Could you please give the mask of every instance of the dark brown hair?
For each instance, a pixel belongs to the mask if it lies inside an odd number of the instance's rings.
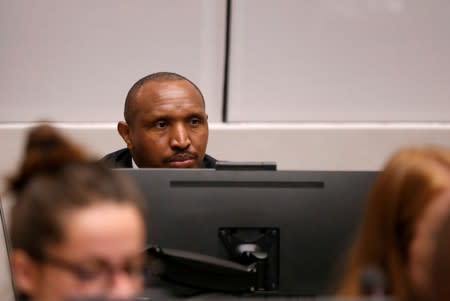
[[[342,296],[358,296],[362,295],[360,288],[360,276],[368,266],[376,266],[384,271],[388,288],[387,293],[393,296],[396,300],[402,301],[413,300],[412,291],[407,272],[408,256],[410,243],[415,234],[415,229],[417,221],[428,204],[435,196],[450,188],[450,151],[446,149],[432,146],[419,148],[408,148],[400,150],[392,156],[378,176],[368,198],[361,227],[354,243],[351,248],[345,273],[337,293]]]
[[[104,166],[90,160],[82,150],[67,139],[56,129],[48,125],[40,125],[30,130],[27,140],[23,160],[16,175],[10,179],[10,189],[15,197],[15,201],[11,214],[10,234],[12,249],[21,249],[34,259],[39,260],[44,258],[46,246],[50,243],[58,243],[64,240],[64,218],[66,213],[101,202],[109,202],[121,204],[129,204],[136,207],[141,214],[144,213],[139,195],[128,180],[121,177]]]

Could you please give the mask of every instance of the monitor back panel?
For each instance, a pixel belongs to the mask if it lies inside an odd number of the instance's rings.
[[[148,242],[166,248],[186,250],[222,258],[229,259],[227,252],[219,237],[218,232],[220,228],[275,228],[279,230],[279,282],[276,294],[305,296],[326,294],[339,272],[339,267],[358,226],[368,190],[375,177],[376,172],[308,171],[220,171],[201,169],[180,170],[170,169],[123,169],[116,172],[128,174],[134,179],[143,192],[147,204]]]

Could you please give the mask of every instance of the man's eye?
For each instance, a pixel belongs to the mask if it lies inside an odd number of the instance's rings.
[[[160,121],[155,122],[155,127],[157,128],[161,128],[159,129],[167,127],[167,122],[163,120],[158,120]]]
[[[199,118],[192,118],[190,121],[191,125],[196,126],[200,125],[202,122],[203,121]]]

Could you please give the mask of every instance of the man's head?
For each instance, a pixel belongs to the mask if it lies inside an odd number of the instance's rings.
[[[161,167],[200,168],[204,157],[208,139],[208,124],[203,95],[197,86],[185,77],[174,73],[160,72],[146,76],[135,83],[128,93],[125,104],[124,116],[125,120],[118,123],[118,130],[132,154],[133,159],[139,167]]]

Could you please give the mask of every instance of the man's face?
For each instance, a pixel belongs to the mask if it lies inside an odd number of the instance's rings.
[[[207,116],[201,95],[188,81],[177,80],[173,81],[158,82],[152,81],[148,82],[139,89],[134,104],[134,118],[128,126],[129,134],[127,145],[131,152],[134,160],[139,167],[180,168],[200,168],[207,148],[208,130]]]

